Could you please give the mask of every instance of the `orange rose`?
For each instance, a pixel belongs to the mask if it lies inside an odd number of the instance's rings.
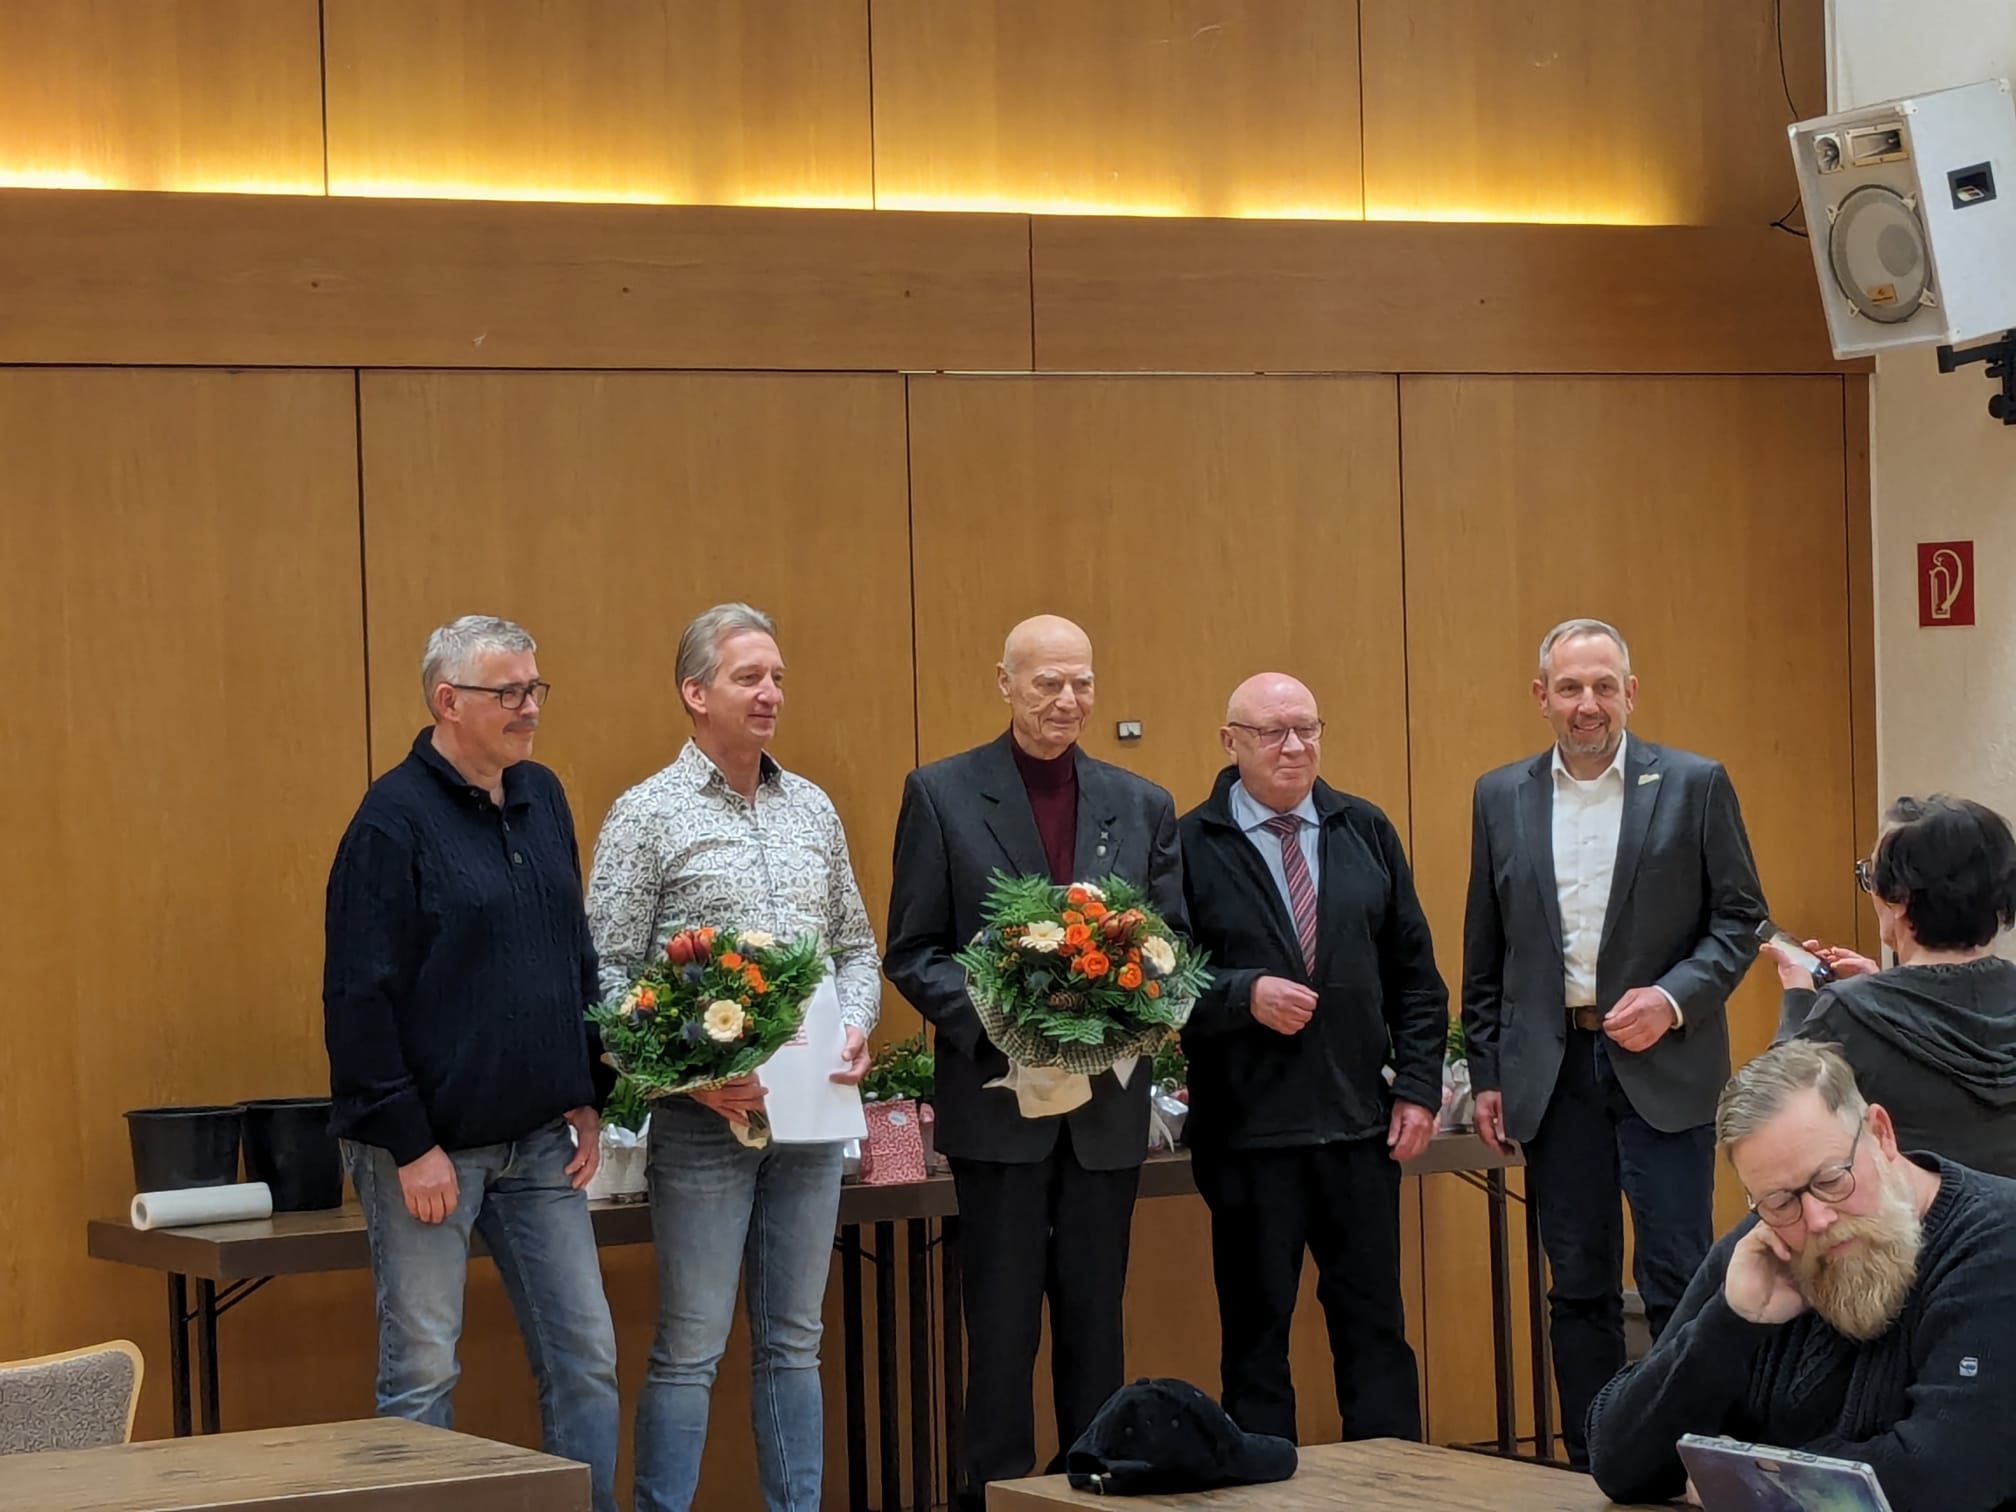
[[[704,926],[697,931],[703,943],[710,946],[718,933],[713,926]]]
[[[1154,981],[1148,981],[1144,989],[1147,996],[1152,999],[1160,998],[1161,988],[1159,983]]]
[[[759,968],[752,962],[743,968],[744,977],[750,988],[759,995],[766,993],[768,989],[767,984]]]
[[[1084,906],[1084,914],[1088,920],[1097,921],[1107,916],[1108,910],[1104,904],[1096,900],[1090,900]]]
[[[1066,925],[1083,924],[1086,918],[1085,914],[1076,910],[1065,910],[1061,916],[1062,920]]]
[[[1116,979],[1120,987],[1130,991],[1139,987],[1143,979],[1141,971],[1137,965],[1130,963],[1120,968]]]
[[[1138,964],[1141,959],[1141,951],[1137,948],[1130,948],[1126,954],[1126,958],[1129,963]]]
[[[742,956],[735,952],[729,951],[721,956],[719,963],[724,968],[732,971],[741,969],[745,963]]]
[[[1090,900],[1090,894],[1084,887],[1074,886],[1069,888],[1066,894],[1067,902],[1075,906],[1082,906]]]
[[[1085,952],[1078,964],[1080,969],[1087,978],[1097,978],[1105,975],[1110,968],[1109,958],[1099,951],[1093,950]]]
[[[1068,926],[1065,931],[1065,945],[1070,946],[1083,946],[1090,940],[1090,930],[1084,923],[1075,923]]]

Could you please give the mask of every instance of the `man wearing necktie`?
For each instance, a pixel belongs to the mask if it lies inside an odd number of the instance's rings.
[[[1557,625],[1542,641],[1533,694],[1556,739],[1548,751],[1485,774],[1474,787],[1472,859],[1465,920],[1462,1004],[1478,1136],[1500,1152],[1519,1142],[1550,1271],[1551,1344],[1569,1462],[1587,1468],[1586,1417],[1595,1395],[1624,1364],[1622,1195],[1633,1212],[1634,1276],[1656,1339],[1713,1242],[1713,1113],[1731,1069],[1725,1003],[1756,953],[1751,931],[1767,914],[1735,793],[1719,762],[1624,735],[1637,690],[1624,640],[1610,624],[1584,618]]]
[[[1192,936],[1210,955],[1214,979],[1184,1029],[1191,1101],[1185,1132],[1198,1185],[1211,1212],[1213,1264],[1221,1320],[1223,1406],[1244,1431],[1298,1438],[1288,1344],[1305,1250],[1313,1256],[1330,1342],[1343,1439],[1421,1436],[1416,1361],[1404,1333],[1398,1224],[1401,1163],[1421,1153],[1434,1132],[1447,1027],[1447,997],[1398,833],[1378,807],[1326,785],[1318,776],[1323,725],[1312,693],[1292,677],[1264,672],[1234,691],[1219,738],[1231,760],[1207,799],[1179,823]]]

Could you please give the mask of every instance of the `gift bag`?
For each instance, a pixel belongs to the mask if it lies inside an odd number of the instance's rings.
[[[861,1179],[864,1184],[890,1185],[921,1181],[927,1176],[919,1105],[911,1099],[867,1103],[864,1108],[868,1136],[862,1147]]]
[[[626,1202],[641,1202],[647,1200],[648,1118],[644,1128],[634,1132],[604,1124],[600,1131],[601,1156],[597,1171],[588,1184],[585,1195],[591,1200],[612,1200]]]

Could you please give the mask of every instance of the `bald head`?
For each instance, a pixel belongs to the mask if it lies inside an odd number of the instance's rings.
[[[1286,674],[1267,672],[1247,678],[1228,698],[1226,724],[1220,733],[1222,746],[1239,770],[1241,784],[1256,802],[1280,814],[1294,810],[1310,794],[1319,772],[1321,723],[1315,696],[1302,682]]]
[[[1089,666],[1093,654],[1089,637],[1076,623],[1060,616],[1045,614],[1025,619],[1010,630],[1004,644],[1001,667],[1010,674],[1033,660],[1066,658],[1080,660]]]
[[[996,677],[1001,694],[1010,707],[1013,738],[1026,753],[1046,760],[1061,756],[1077,742],[1093,703],[1092,647],[1088,636],[1077,624],[1056,615],[1038,615],[1016,625],[1007,636]]]

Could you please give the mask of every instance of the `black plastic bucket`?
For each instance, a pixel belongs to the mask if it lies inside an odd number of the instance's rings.
[[[342,1199],[342,1176],[337,1142],[329,1130],[332,1108],[329,1097],[247,1100],[244,1108],[244,1152],[247,1181],[264,1182],[270,1187],[275,1211],[306,1211],[338,1207]]]
[[[149,1108],[126,1111],[137,1192],[148,1192],[225,1185],[237,1182],[243,1119],[241,1104]]]

